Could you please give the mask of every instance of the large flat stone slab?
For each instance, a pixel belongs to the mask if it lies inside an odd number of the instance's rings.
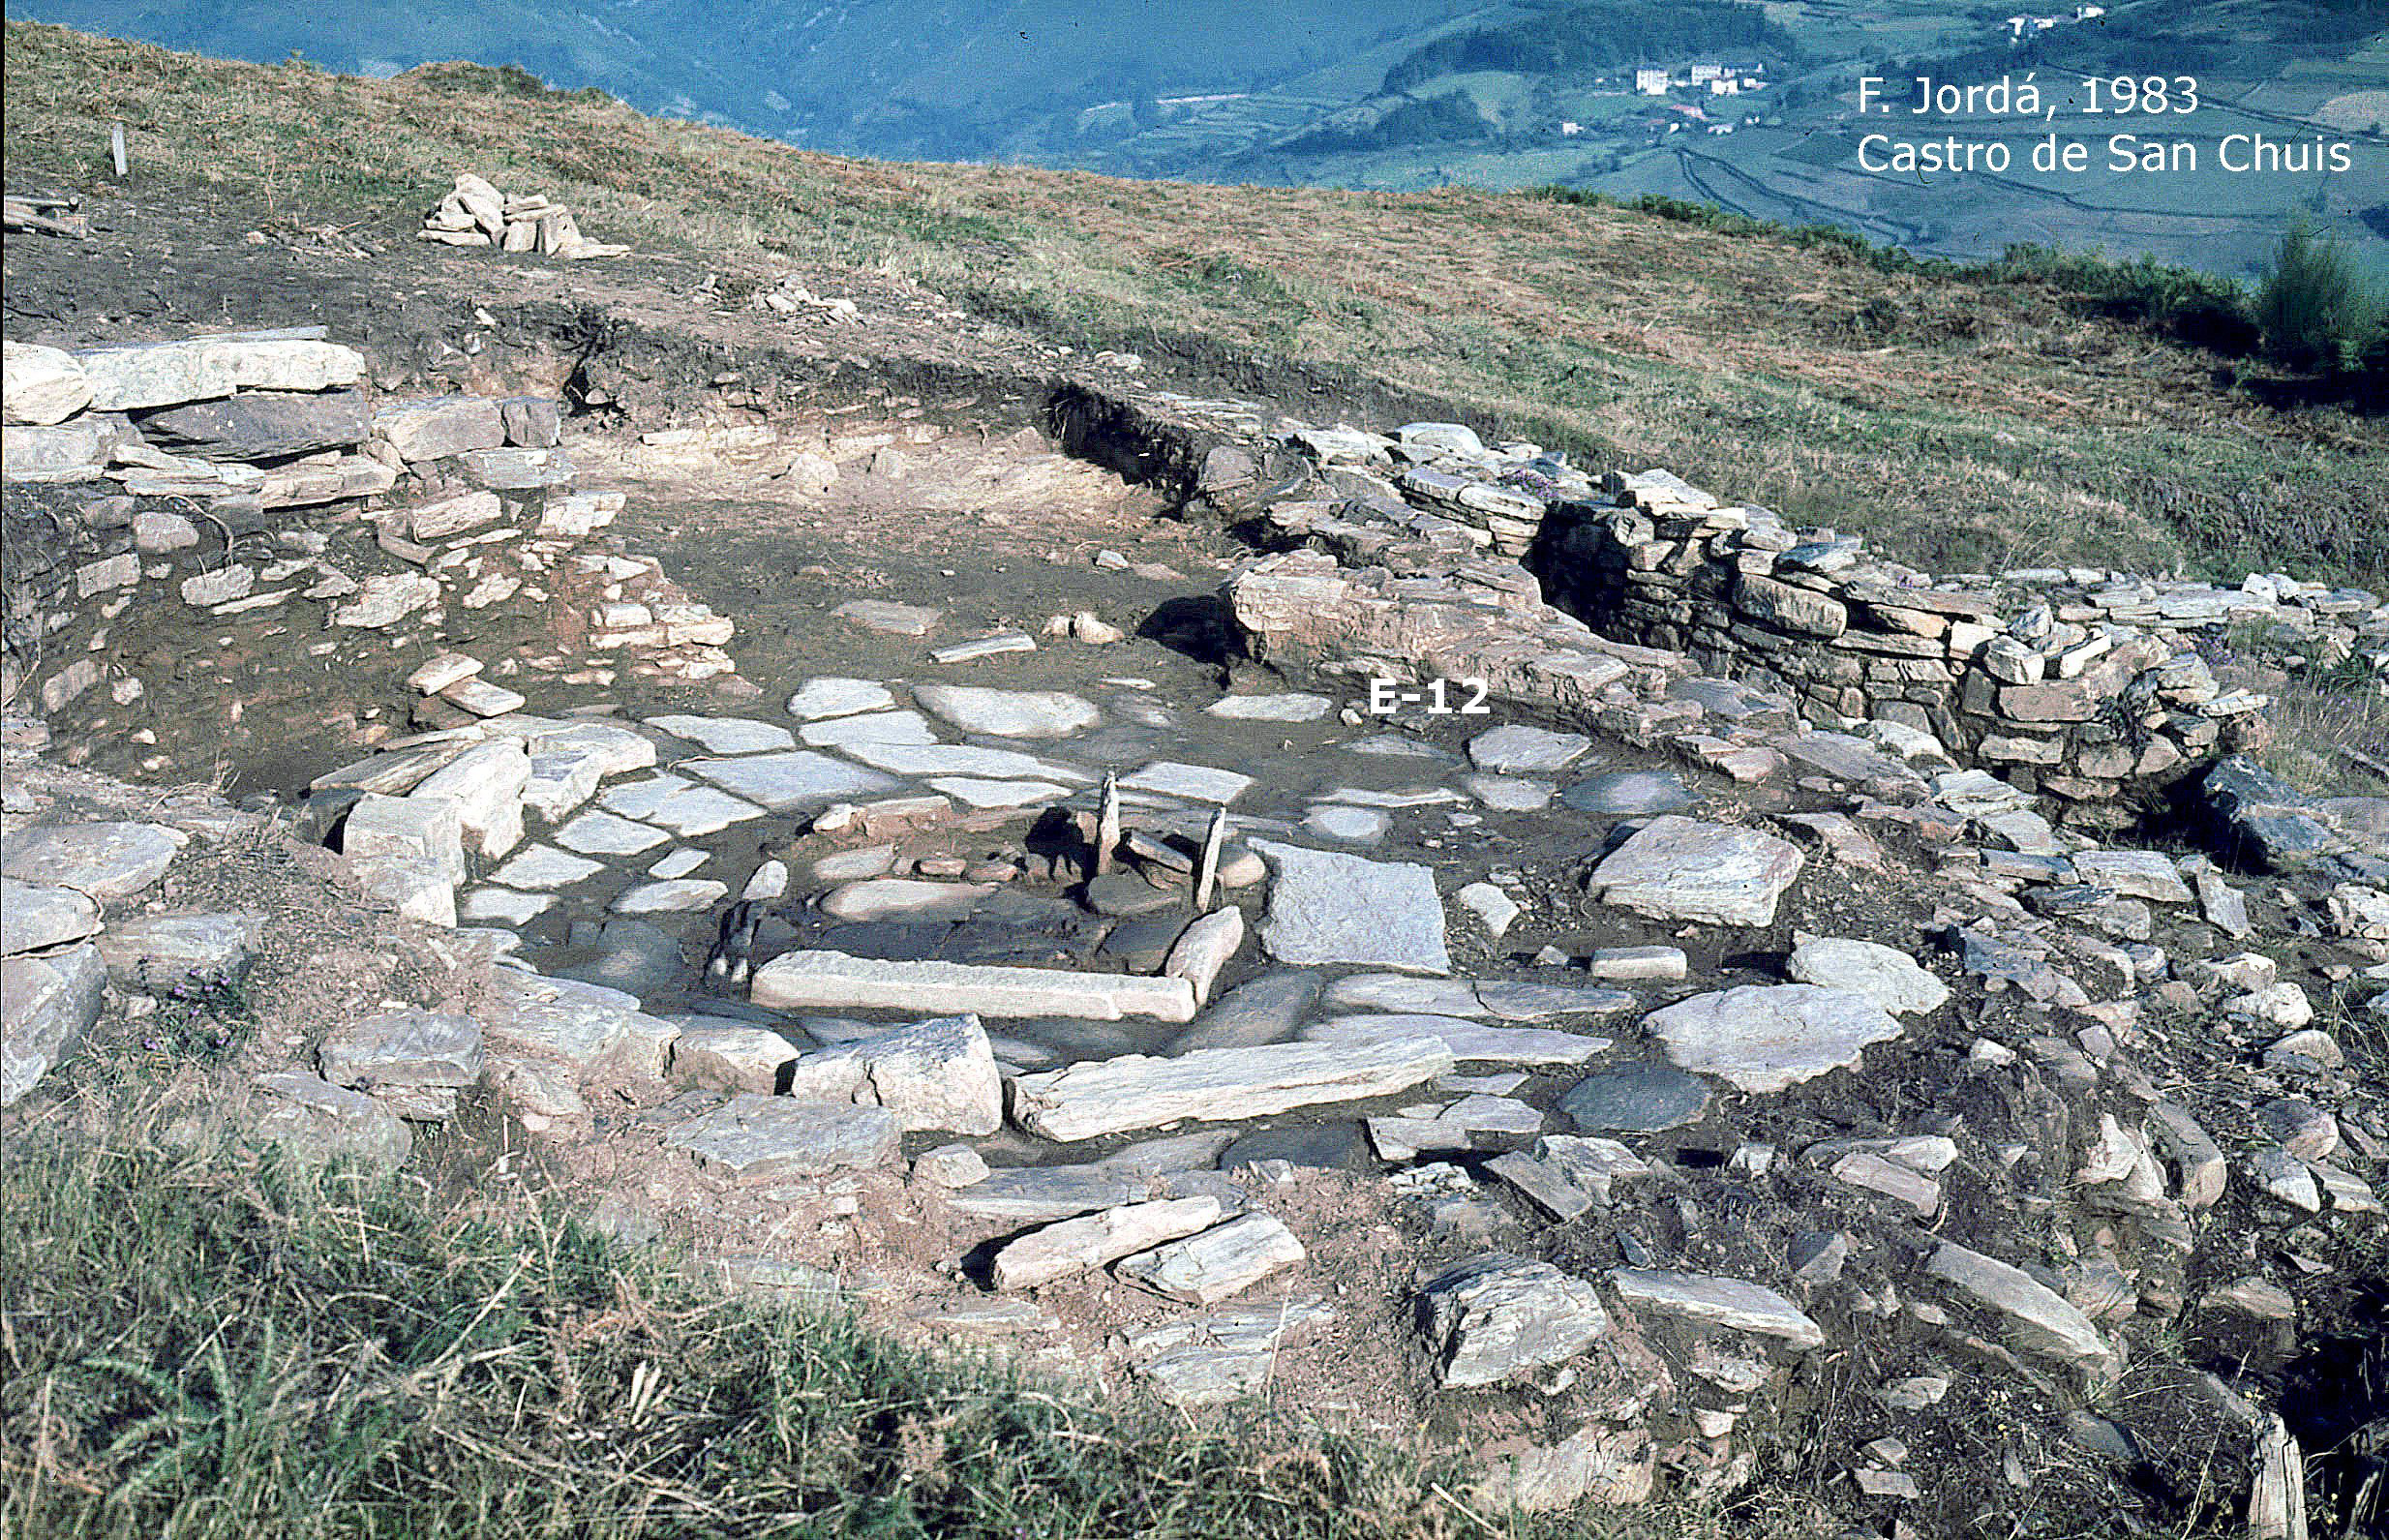
[[[1500,773],[1551,772],[1562,769],[1591,748],[1591,739],[1580,734],[1558,733],[1531,726],[1514,724],[1496,728],[1473,739],[1467,745],[1468,758],[1479,770]]]
[[[2086,1365],[2105,1361],[2111,1354],[2093,1322],[2074,1306],[2020,1269],[1952,1242],[1943,1242],[1926,1265],[1928,1273],[1949,1283],[1981,1306],[2001,1315],[2011,1338],[2030,1352]]]
[[[787,700],[787,710],[792,716],[807,721],[883,710],[894,705],[894,695],[879,681],[850,677],[819,677],[808,680]]]
[[[93,393],[89,406],[95,411],[134,410],[229,396],[239,389],[311,391],[356,384],[364,376],[364,359],[353,348],[320,340],[225,335],[163,343],[125,345],[77,353],[76,357]]]
[[[17,956],[0,958],[0,1107],[15,1102],[76,1044],[100,1014],[106,979],[106,969],[96,946],[84,943],[46,957]]]
[[[23,883],[12,878],[0,878],[0,955],[45,950],[83,939],[101,928],[98,905],[84,893],[68,888]]]
[[[1079,770],[1016,751],[967,745],[858,741],[842,744],[842,752],[881,770],[909,776],[960,775],[1003,779],[1044,779],[1085,784],[1096,778]]]
[[[1492,1026],[1448,1015],[1399,1013],[1346,1016],[1314,1023],[1300,1032],[1301,1041],[1359,1047],[1428,1036],[1443,1042],[1457,1062],[1535,1065],[1578,1065],[1612,1047],[1614,1040],[1545,1029]]]
[[[242,973],[265,929],[268,918],[260,911],[139,915],[118,922],[95,939],[113,983],[120,989],[165,996],[194,978],[230,978]]]
[[[484,1064],[481,1024],[470,1016],[408,1007],[345,1023],[326,1036],[318,1053],[324,1079],[338,1085],[370,1090],[378,1086],[465,1087],[479,1079]]]
[[[1804,1350],[1824,1345],[1823,1328],[1780,1294],[1760,1284],[1735,1279],[1682,1272],[1618,1268],[1609,1273],[1610,1282],[1622,1300],[1639,1311],[1674,1316],[1703,1326],[1716,1326],[1777,1339]]]
[[[680,767],[717,782],[717,786],[698,786],[668,772],[638,782],[620,785],[599,795],[599,805],[605,809],[689,837],[718,831],[732,824],[765,816],[767,812],[780,810],[732,793],[745,787],[767,792],[775,786],[774,771],[767,770],[751,776],[739,772],[716,774],[717,768],[755,765],[784,756],[763,755],[750,759],[688,761]]]
[[[833,951],[804,951],[782,953],[755,973],[751,992],[755,1004],[782,1011],[831,1011],[867,1009],[972,1013],[997,1017],[1067,1016],[1107,1021],[1139,1014],[1172,1022],[1191,1022],[1195,1011],[1194,992],[1188,981],[953,963],[935,960],[898,961],[860,958]]]
[[[913,687],[914,698],[925,710],[965,732],[1013,739],[1048,739],[1066,737],[1097,724],[1103,714],[1093,703],[1074,695],[1054,691],[1021,691],[926,682]]]
[[[1200,1196],[1130,1204],[1046,1225],[1012,1241],[995,1253],[990,1265],[990,1279],[998,1290],[1030,1288],[1071,1275],[1091,1270],[1216,1224],[1222,1213],[1217,1197]]]
[[[896,1162],[902,1133],[897,1116],[883,1107],[801,1102],[776,1097],[741,1093],[725,1105],[674,1128],[664,1138],[665,1147],[685,1150],[703,1163],[742,1182],[829,1174],[840,1169],[883,1167]]]
[[[319,1163],[350,1159],[381,1172],[395,1171],[411,1154],[412,1137],[404,1121],[370,1095],[332,1084],[318,1076],[291,1072],[257,1075],[256,1084],[265,1094],[264,1103],[253,1126],[257,1135],[304,1161]]]
[[[711,717],[685,714],[671,714],[646,718],[647,725],[700,744],[711,755],[737,755],[793,748],[795,740],[788,730],[775,724],[748,718]]]
[[[1897,1014],[1927,1014],[1948,1001],[1951,992],[1946,983],[1919,964],[1912,955],[1882,944],[1840,938],[1814,938],[1799,945],[1789,958],[1786,971],[1794,981],[1853,992],[1873,1001],[1884,1011]]]
[[[1164,760],[1149,763],[1118,783],[1122,790],[1146,792],[1192,800],[1226,804],[1232,802],[1255,783],[1252,776],[1222,769]]]
[[[102,904],[142,891],[160,877],[189,837],[166,826],[125,822],[33,827],[0,838],[0,870],[20,882],[72,889]]]
[[[1604,901],[1657,919],[1751,926],[1772,924],[1777,899],[1798,876],[1803,860],[1799,850],[1785,840],[1759,831],[1668,815],[1653,819],[1599,863],[1587,880],[1587,892]]]
[[[803,724],[800,735],[808,746],[849,749],[858,744],[883,744],[919,747],[936,743],[939,740],[925,717],[920,711],[885,710],[829,717]]]
[[[1744,1093],[1773,1093],[1837,1069],[1857,1067],[1863,1047],[1901,1036],[1901,1024],[1872,1000],[1844,990],[1806,984],[1745,985],[1694,997],[1653,1012],[1644,1019],[1645,1030],[1663,1043],[1671,1060],[1685,1071],[1718,1076]]]
[[[1291,964],[1346,964],[1442,975],[1453,971],[1446,942],[1444,910],[1430,867],[1414,863],[1378,861],[1356,856],[1267,841],[1253,842],[1277,872],[1260,931],[1261,946],[1274,957]]]
[[[1299,1239],[1280,1219],[1264,1213],[1249,1213],[1186,1238],[1123,1259],[1115,1271],[1120,1278],[1182,1303],[1208,1305],[1237,1294],[1283,1269],[1304,1261],[1308,1253]]]
[[[1272,1115],[1298,1107],[1365,1100],[1401,1091],[1448,1072],[1454,1063],[1450,1050],[1436,1037],[1419,1037],[1361,1045],[1300,1042],[1199,1050],[1169,1059],[1131,1056],[1017,1077],[1013,1086],[1013,1118],[1041,1136],[1068,1142],[1107,1133],[1157,1128],[1185,1119],[1225,1122]]]

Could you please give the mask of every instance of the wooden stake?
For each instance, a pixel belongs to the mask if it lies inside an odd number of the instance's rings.
[[[115,176],[121,180],[128,176],[129,170],[126,135],[124,126],[120,121],[111,125],[110,143]]]

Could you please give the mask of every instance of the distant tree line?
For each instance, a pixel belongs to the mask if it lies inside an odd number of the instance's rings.
[[[1443,74],[1482,71],[1538,74],[1606,70],[1728,52],[1790,58],[1799,51],[1792,35],[1766,19],[1762,10],[1725,0],[1592,0],[1500,25],[1449,36],[1421,46],[1389,71],[1381,91],[1397,95]]]

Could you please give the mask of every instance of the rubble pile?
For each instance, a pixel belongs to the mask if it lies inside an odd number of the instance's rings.
[[[541,193],[510,196],[473,173],[458,173],[454,187],[426,217],[417,239],[457,247],[496,247],[507,253],[534,253],[573,260],[624,256],[630,251],[627,245],[590,240],[582,234],[569,209]]]

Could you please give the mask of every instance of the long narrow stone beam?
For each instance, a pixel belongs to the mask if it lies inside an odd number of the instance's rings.
[[[1454,1062],[1450,1049],[1436,1038],[1421,1036],[1373,1043],[1285,1043],[1194,1051],[1170,1059],[1132,1056],[1073,1065],[1062,1070],[1019,1076],[1012,1082],[1013,1119],[1032,1132],[1057,1141],[1075,1141],[1113,1132],[1157,1128],[1184,1119],[1231,1122],[1323,1103],[1359,1101],[1394,1094],[1448,1072]]]
[[[754,1003],[775,1010],[880,1009],[952,1014],[971,1012],[989,1017],[1068,1016],[1106,1021],[1140,1014],[1178,1024],[1192,1020],[1196,1009],[1194,987],[1187,980],[963,964],[935,960],[902,961],[859,958],[827,950],[784,952],[756,972],[750,991]]]

